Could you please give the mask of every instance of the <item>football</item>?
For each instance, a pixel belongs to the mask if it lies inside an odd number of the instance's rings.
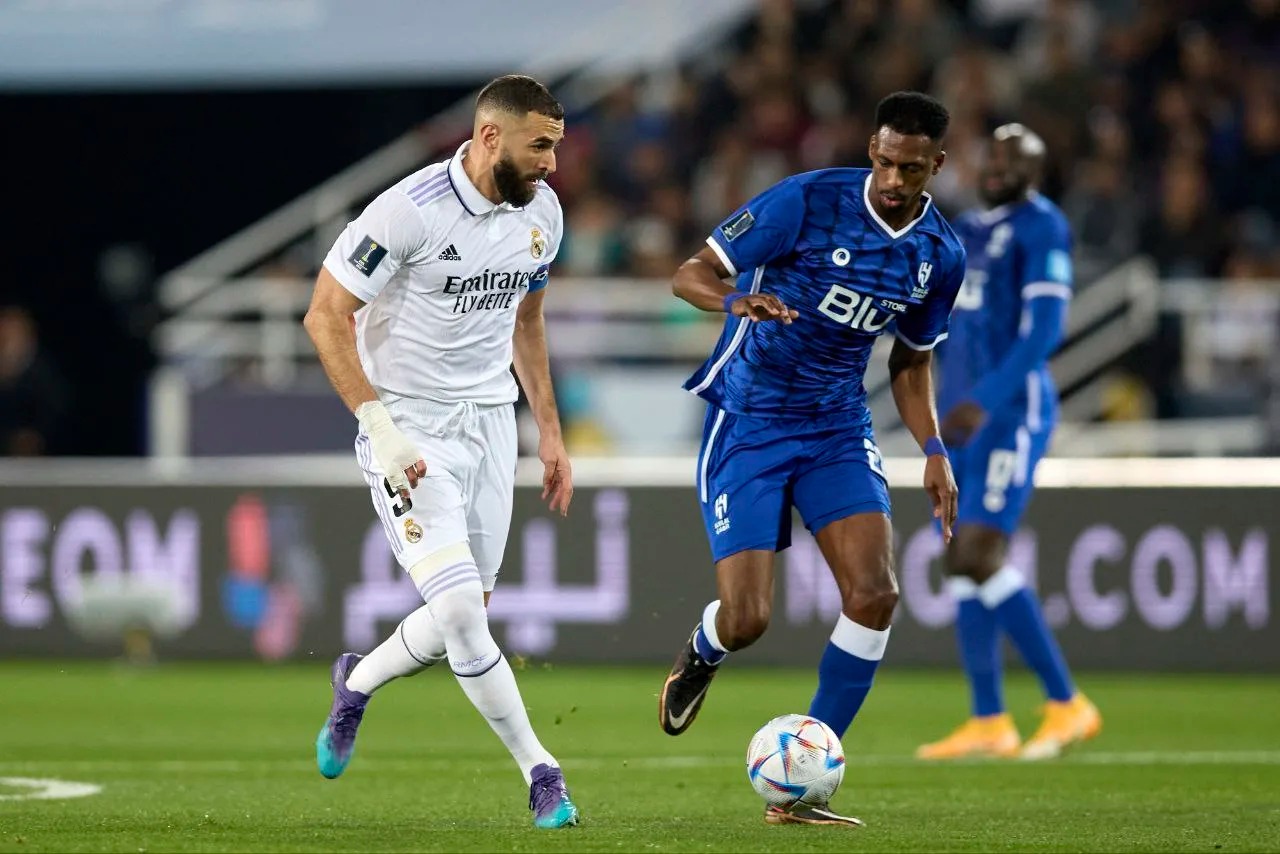
[[[806,715],[788,714],[773,719],[759,729],[750,742],[747,755],[747,772],[752,785],[758,794],[772,806],[787,808],[799,802],[814,806],[826,806],[842,782],[845,765],[843,749],[838,737],[825,723]]]

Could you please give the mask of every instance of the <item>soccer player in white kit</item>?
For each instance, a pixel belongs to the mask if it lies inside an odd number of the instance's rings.
[[[508,75],[491,81],[478,95],[472,136],[451,158],[413,173],[377,197],[343,232],[326,257],[304,323],[334,388],[359,421],[355,452],[396,558],[412,578],[426,603],[406,617],[390,637],[366,656],[344,653],[332,665],[333,706],[316,742],[319,771],[330,779],[341,774],[351,759],[356,733],[370,695],[385,683],[447,660],[464,692],[511,752],[530,788],[530,807],[538,828],[576,825],[579,819],[558,764],[533,733],[512,670],[490,633],[486,609],[503,557],[510,522],[517,452],[512,361],[540,430],[539,456],[545,466],[543,498],[565,515],[574,491],[550,378],[542,306],[549,268],[562,242],[563,216],[556,195],[543,181],[556,167],[555,150],[564,134],[564,110],[544,86],[528,76]]]

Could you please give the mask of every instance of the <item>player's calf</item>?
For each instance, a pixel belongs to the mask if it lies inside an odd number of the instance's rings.
[[[718,601],[718,606],[711,619],[710,624],[714,629],[718,643],[724,650],[729,652],[741,650],[755,643],[767,630],[771,615],[771,601],[767,598],[752,597],[736,601],[723,599]],[[705,611],[702,625],[708,625],[707,613]]]
[[[771,613],[773,581],[772,576],[773,552],[765,550],[743,550],[717,561],[718,584],[722,597],[708,604],[701,621],[694,629],[678,656],[660,692],[659,701],[660,726],[670,735],[679,735],[688,728],[696,717],[719,665],[729,653],[753,644],[767,629]]]

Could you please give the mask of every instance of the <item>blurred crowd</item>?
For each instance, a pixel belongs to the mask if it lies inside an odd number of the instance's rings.
[[[762,0],[758,15],[721,49],[666,73],[620,81],[602,103],[571,123],[555,181],[568,216],[562,269],[576,275],[667,276],[735,206],[789,173],[832,165],[864,165],[875,102],[896,89],[921,89],[940,97],[953,113],[946,168],[931,185],[938,204],[950,215],[976,203],[974,180],[983,137],[1002,121],[1021,120],[1045,137],[1052,157],[1044,191],[1064,206],[1077,230],[1080,275],[1086,280],[1138,251],[1153,256],[1163,277],[1280,277],[1280,0],[834,0]]]
[[[567,241],[559,268],[575,275],[667,276],[730,211],[789,173],[834,165],[865,165],[875,102],[899,88],[929,91],[953,112],[946,167],[930,186],[938,205],[951,216],[977,203],[976,176],[985,137],[998,124],[1020,120],[1044,136],[1051,154],[1043,191],[1061,204],[1075,228],[1078,288],[1138,253],[1151,257],[1162,280],[1229,278],[1227,300],[1193,333],[1182,316],[1166,312],[1150,346],[1136,350],[1115,368],[1104,389],[1106,417],[1256,414],[1276,333],[1276,281],[1280,281],[1280,0],[833,0],[761,0],[758,14],[721,48],[664,73],[619,81],[602,103],[572,122],[555,184],[567,209]],[[1191,336],[1229,366],[1204,388],[1188,388],[1182,367],[1183,344]]]
[[[976,204],[975,179],[985,135],[996,125],[1016,119],[1043,135],[1051,153],[1043,191],[1061,204],[1075,227],[1080,287],[1139,252],[1152,258],[1163,281],[1225,277],[1248,298],[1274,298],[1280,275],[1280,0],[761,0],[753,18],[688,61],[659,72],[609,81],[603,99],[571,112],[554,183],[566,210],[566,235],[557,275],[667,278],[729,212],[788,173],[834,165],[865,165],[875,103],[891,90],[919,89],[940,97],[953,113],[946,167],[931,185],[935,201],[949,215]],[[25,313],[0,310],[0,453],[38,453],[58,449],[57,425],[67,394]],[[1224,414],[1221,401],[1202,406],[1180,388],[1181,320],[1167,317],[1152,346],[1122,366],[1109,409],[1118,417]],[[270,268],[280,275],[314,276],[316,252],[295,250]],[[1256,328],[1247,349],[1264,373],[1277,337],[1275,328]],[[1219,336],[1225,351],[1241,350],[1244,327],[1228,312]],[[1247,386],[1246,403],[1257,408],[1257,386]]]

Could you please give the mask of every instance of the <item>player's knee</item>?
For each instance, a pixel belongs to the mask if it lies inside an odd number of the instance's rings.
[[[456,589],[445,592],[426,603],[447,645],[453,639],[463,637],[477,639],[480,634],[487,632],[487,615],[483,603],[483,593],[477,588],[464,590]]]
[[[863,610],[887,617],[892,615],[899,601],[899,593],[896,586],[886,586],[867,589],[857,599],[856,606]]]
[[[771,614],[771,604],[766,600],[754,600],[735,604],[727,609],[723,600],[717,620],[717,630],[720,642],[730,651],[741,649],[752,644],[762,636],[767,629]]]
[[[888,626],[899,601],[899,590],[891,573],[853,587],[844,598],[843,612],[857,623],[878,630]]]
[[[477,635],[488,631],[483,589],[478,569],[466,543],[459,543],[441,549],[422,559],[409,570],[440,632],[446,639]]]
[[[980,544],[964,538],[958,538],[947,551],[946,558],[947,575],[966,577],[979,584],[985,582],[999,567],[999,560]]]

